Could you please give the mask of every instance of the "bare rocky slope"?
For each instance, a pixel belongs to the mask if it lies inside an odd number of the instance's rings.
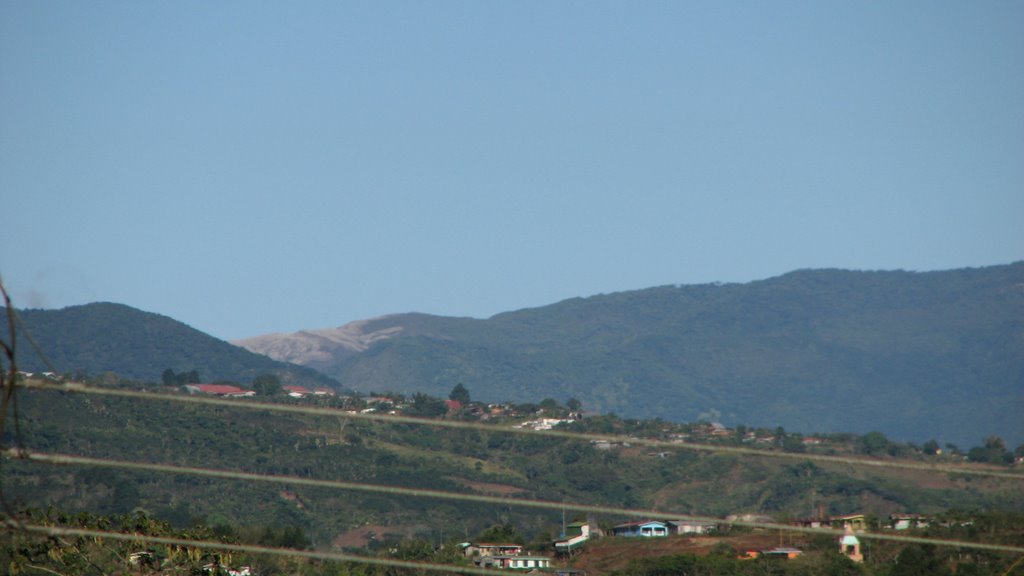
[[[368,350],[375,343],[397,335],[403,330],[400,325],[377,330],[367,331],[365,326],[377,319],[371,319],[352,322],[336,328],[304,330],[290,334],[274,333],[231,342],[255,353],[266,355],[276,360],[317,368],[333,365],[338,359]]]

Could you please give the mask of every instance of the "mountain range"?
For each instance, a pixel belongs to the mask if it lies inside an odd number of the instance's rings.
[[[421,392],[444,398],[459,383],[477,400],[525,402],[578,399],[586,412],[675,421],[705,420],[806,432],[882,432],[895,440],[978,445],[991,434],[1016,446],[1024,437],[1024,261],[1006,265],[935,272],[806,270],[744,284],[673,285],[579,298],[481,319],[399,314],[349,323],[337,328],[268,335],[227,343],[172,319],[118,304],[99,303],[54,310],[22,310],[19,316],[49,359],[62,372],[112,373],[144,381],[159,381],[164,370],[198,371],[205,381],[228,380],[248,384],[258,373],[277,373],[285,382],[325,385],[362,392]],[[48,369],[22,338],[19,343],[19,368],[36,372]]]
[[[546,397],[579,399],[587,411],[678,421],[717,420],[729,425],[779,426],[802,431],[882,432],[899,440],[921,442],[930,439],[973,446],[992,433],[1015,443],[1024,438],[1024,261],[1008,265],[934,272],[805,270],[751,283],[666,286],[569,300],[480,319],[401,314],[350,323],[338,328],[265,335],[234,342],[252,351],[319,370],[356,391],[424,392],[443,397],[460,382],[478,399],[524,402]]]

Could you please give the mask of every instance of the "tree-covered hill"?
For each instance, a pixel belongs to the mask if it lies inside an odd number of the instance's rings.
[[[747,284],[668,286],[568,300],[547,306],[500,314],[485,320],[406,314],[359,322],[361,333],[378,336],[362,350],[341,347],[319,356],[315,367],[355,390],[422,391],[440,396],[461,381],[480,399],[523,401],[538,397],[579,398],[588,410],[678,421],[706,418],[725,422],[803,430],[881,431],[894,438],[922,442],[931,438],[967,446],[993,433],[1016,443],[1024,439],[1024,261],[1009,265],[935,272],[806,270]]]
[[[56,310],[19,310],[20,319],[54,368],[61,373],[83,372],[95,376],[112,371],[120,377],[152,382],[160,381],[163,372],[168,368],[176,372],[197,372],[204,381],[233,381],[246,384],[261,373],[276,374],[283,381],[337,387],[337,382],[309,368],[274,360],[222,341],[165,316],[141,311],[125,305],[110,303],[95,303]],[[34,372],[51,370],[37,354],[22,330],[19,334],[17,362],[20,370]]]

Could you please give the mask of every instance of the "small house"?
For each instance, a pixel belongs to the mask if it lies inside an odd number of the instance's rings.
[[[825,528],[829,528],[829,521],[827,518],[817,517],[809,517],[805,518],[799,518],[790,520],[788,524],[792,526],[795,526],[803,528],[813,528],[811,529]]]
[[[802,554],[802,550],[796,548],[786,547],[778,547],[760,551],[760,557],[772,559],[794,559],[798,557]]]
[[[916,528],[923,528],[928,526],[928,521],[926,517],[915,514],[894,514],[889,517],[891,529],[898,530],[904,530]]]
[[[467,544],[464,549],[465,556],[517,556],[523,553],[523,546],[515,543],[476,543],[474,544]]]
[[[591,528],[589,524],[585,522],[576,522],[566,526],[565,533],[561,539],[554,542],[554,546],[557,552],[563,554],[568,554],[581,547],[591,536]]]
[[[687,534],[694,534],[698,535],[709,534],[717,529],[717,524],[713,522],[688,520],[671,520],[666,523],[671,533],[680,535]]]
[[[613,533],[616,536],[633,537],[666,537],[669,533],[668,527],[665,522],[657,521],[642,521],[622,524],[613,527]]]
[[[841,528],[849,527],[855,531],[864,531],[866,528],[866,520],[864,514],[853,514],[851,515],[830,517],[830,523],[832,527]]]

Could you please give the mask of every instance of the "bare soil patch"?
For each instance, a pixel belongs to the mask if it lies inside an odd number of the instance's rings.
[[[332,540],[332,545],[336,548],[364,548],[372,541],[391,529],[391,527],[380,525],[367,525],[344,533],[337,536]]]

